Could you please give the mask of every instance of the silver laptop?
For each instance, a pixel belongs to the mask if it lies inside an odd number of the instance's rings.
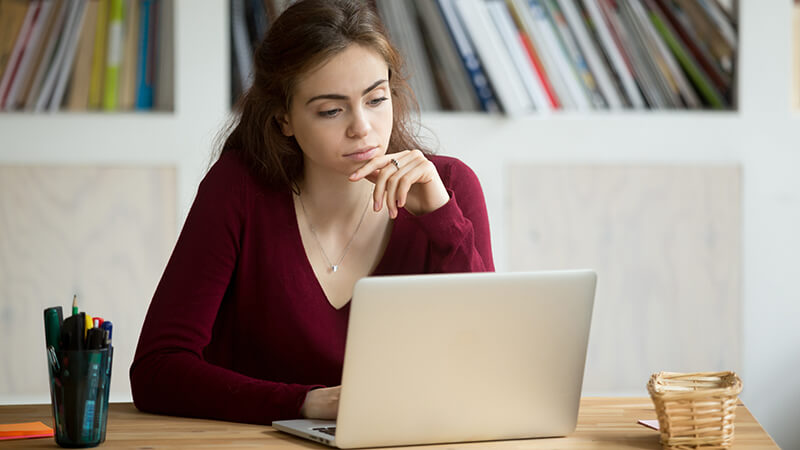
[[[379,277],[359,279],[354,288],[345,351],[341,392],[337,420],[292,420],[272,422],[273,428],[335,447],[348,448],[444,443],[563,436],[575,431],[597,278],[593,270],[519,273],[483,273]]]

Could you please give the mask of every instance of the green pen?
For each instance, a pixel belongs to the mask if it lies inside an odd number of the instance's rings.
[[[46,346],[52,346],[57,353],[60,349],[59,345],[59,341],[63,319],[62,310],[61,306],[44,309],[44,321],[46,340]]]

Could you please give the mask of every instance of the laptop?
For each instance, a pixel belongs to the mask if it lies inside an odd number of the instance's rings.
[[[338,448],[375,447],[565,436],[576,429],[597,275],[590,270],[516,273],[481,273],[372,277],[360,279],[354,289],[348,327],[337,420],[284,420],[271,423],[275,429]]]

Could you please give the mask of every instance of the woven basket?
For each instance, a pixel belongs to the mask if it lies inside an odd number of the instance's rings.
[[[648,390],[654,403],[658,419],[663,449],[729,449],[733,443],[734,433],[735,410],[742,387],[741,379],[733,372],[710,372],[688,373],[659,372],[652,375],[648,383]]]

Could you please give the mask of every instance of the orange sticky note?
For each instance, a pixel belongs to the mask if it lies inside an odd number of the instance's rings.
[[[37,438],[44,437],[52,437],[54,434],[53,429],[41,422],[31,422],[27,423],[7,424],[0,424],[0,440]]]

